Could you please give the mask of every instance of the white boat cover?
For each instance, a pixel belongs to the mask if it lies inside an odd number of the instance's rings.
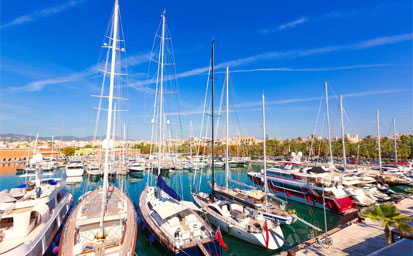
[[[14,202],[17,200],[7,192],[2,192],[4,191],[0,192],[0,203],[5,203]]]
[[[24,189],[18,188],[12,188],[10,191],[10,195],[16,198],[17,197],[23,197],[25,194],[23,190]]]
[[[166,201],[161,203],[162,204],[157,205],[153,208],[160,216],[163,220],[187,209],[191,209],[196,211],[200,211],[200,209],[192,202],[188,201],[184,201],[174,202],[170,200]]]

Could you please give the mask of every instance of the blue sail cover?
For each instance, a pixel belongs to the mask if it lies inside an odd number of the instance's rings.
[[[170,187],[166,184],[166,182],[162,179],[161,175],[158,175],[157,182],[157,186],[160,188],[170,196],[175,199],[179,201],[181,201],[181,199],[179,195]]]

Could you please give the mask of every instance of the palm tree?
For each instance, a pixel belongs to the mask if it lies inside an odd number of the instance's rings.
[[[395,225],[400,231],[408,233],[412,233],[411,227],[406,222],[413,220],[413,218],[406,216],[401,215],[401,214],[393,204],[383,204],[379,205],[374,205],[370,208],[369,208],[362,212],[362,215],[373,220],[378,221],[385,227],[384,230],[388,246],[391,244],[391,237],[390,226]]]

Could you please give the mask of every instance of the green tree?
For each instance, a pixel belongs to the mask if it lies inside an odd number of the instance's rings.
[[[75,148],[71,147],[66,147],[62,149],[62,154],[66,156],[73,156],[75,153]]]
[[[383,204],[379,205],[374,205],[370,208],[369,208],[362,212],[362,215],[373,220],[378,221],[384,226],[384,230],[388,246],[391,244],[391,237],[390,226],[395,225],[400,231],[408,233],[412,233],[411,227],[406,222],[413,220],[413,219],[407,216],[403,216],[397,209],[395,205],[389,204]]]

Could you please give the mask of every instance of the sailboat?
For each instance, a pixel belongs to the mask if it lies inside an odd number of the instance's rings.
[[[246,184],[235,181],[231,179],[229,157],[229,68],[227,65],[225,78],[226,88],[226,139],[225,162],[225,168],[226,172],[225,179],[225,186],[220,186],[215,183],[215,192],[220,195],[232,201],[236,201],[242,205],[250,208],[267,219],[280,222],[284,224],[291,224],[296,220],[288,211],[279,207],[268,200],[268,186],[265,186],[264,192]],[[263,117],[264,147],[264,174],[266,180],[266,156],[265,141],[266,137],[265,124],[265,111],[264,94],[263,97]],[[241,186],[251,188],[249,189],[230,188],[229,183],[230,181]]]
[[[31,158],[27,157],[26,164],[24,168],[17,168],[16,171],[18,174],[23,173],[25,174],[32,173],[36,172],[36,165],[36,161],[33,161]],[[33,142],[32,158],[34,157],[36,153],[37,141],[38,138],[36,136],[36,138]],[[41,160],[41,162],[37,164],[40,164],[42,167],[43,165],[43,160]]]
[[[108,37],[110,44],[105,46],[108,50],[107,58],[111,55],[111,64],[109,72],[106,65],[103,75],[110,74],[109,96],[101,96],[108,99],[106,138],[103,143],[103,148],[105,149],[104,170],[103,185],[98,187],[91,192],[87,192],[79,198],[80,199],[68,218],[61,236],[59,247],[59,255],[134,255],[134,251],[137,237],[137,216],[136,211],[132,202],[123,189],[109,184],[108,179],[109,170],[113,165],[109,164],[110,156],[110,152],[113,148],[111,129],[112,125],[115,75],[117,71],[116,62],[116,55],[119,50],[124,51],[120,46],[120,41],[118,33],[119,29],[119,9],[118,0],[116,0],[114,6],[111,31]]]
[[[35,178],[8,190],[4,190],[0,192],[0,255],[41,255],[45,254],[47,249],[52,242],[55,235],[62,224],[72,204],[73,196],[69,191],[65,189],[65,181],[58,178],[54,178],[42,179],[42,167],[43,157],[40,153],[33,155],[30,162],[35,168]],[[36,137],[35,145],[38,143]]]
[[[155,85],[157,89],[156,93],[159,97],[159,108],[154,108],[154,118],[159,117],[158,160],[157,165],[153,173],[157,170],[156,186],[150,186],[148,182],[139,199],[139,211],[143,224],[143,228],[150,233],[149,241],[153,241],[157,240],[171,252],[176,255],[221,255],[221,249],[218,244],[218,240],[215,239],[213,230],[203,218],[197,213],[201,211],[192,201],[185,201],[170,187],[166,183],[161,176],[162,172],[161,169],[164,165],[163,160],[164,151],[166,147],[163,134],[166,116],[163,108],[164,80],[164,67],[166,59],[164,55],[165,47],[165,42],[170,36],[165,35],[167,34],[165,10],[162,15],[160,40],[161,40],[157,77],[159,77],[159,84]]]
[[[332,174],[332,170],[336,170],[333,164],[333,159],[331,147],[331,137],[328,106],[328,98],[327,81],[325,87],[326,104],[328,131],[328,139],[330,152],[329,157],[330,157],[328,166],[305,166],[305,163],[300,161],[302,154],[300,151],[298,154],[292,153],[292,161],[282,162],[282,167],[273,167],[268,169],[267,182],[268,186],[276,196],[289,200],[296,201],[311,206],[319,208],[324,208],[324,199],[327,203],[327,210],[335,213],[344,214],[351,214],[357,211],[351,196],[347,195],[343,188],[343,185],[338,183],[337,176]],[[248,176],[255,185],[264,186],[264,173],[250,172]]]
[[[382,166],[381,149],[380,125],[379,112],[379,110],[376,111],[377,127],[378,152],[379,170],[379,175],[376,176],[376,181],[385,183],[389,185],[406,185],[411,186],[413,183],[413,178],[411,178],[405,175],[405,170],[400,168],[385,168]],[[393,129],[395,132],[395,123],[393,123]],[[397,145],[395,143],[395,147],[396,155],[397,157],[397,153],[396,149]]]
[[[209,195],[202,192],[192,194],[194,200],[206,213],[210,222],[214,225],[218,227],[223,231],[242,240],[252,244],[272,250],[279,249],[284,243],[283,233],[278,222],[268,220],[262,215],[256,213],[253,209],[244,207],[242,204],[229,200],[215,198],[217,190],[215,190],[214,147],[215,142],[214,133],[214,39],[212,42],[211,67],[211,103],[212,143],[211,147],[212,191]],[[229,170],[228,157],[226,157],[227,178]]]

